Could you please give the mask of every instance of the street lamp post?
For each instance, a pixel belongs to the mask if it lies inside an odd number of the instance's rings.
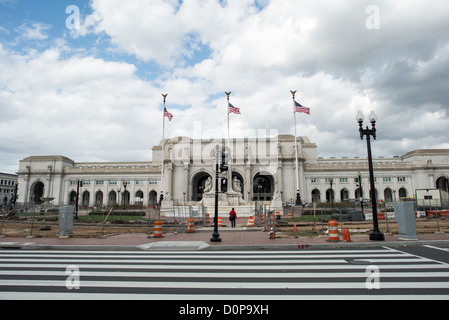
[[[376,126],[377,116],[373,111],[370,115],[370,120],[372,127],[370,130],[368,126],[364,130],[363,126],[364,116],[362,112],[357,113],[357,121],[359,124],[359,130],[361,139],[363,140],[363,137],[366,136],[368,156],[369,168],[370,179],[371,193],[372,211],[373,217],[373,230],[370,236],[370,240],[375,241],[385,241],[384,234],[381,233],[378,226],[377,208],[377,204],[375,188],[373,164],[371,148],[371,135],[375,141],[376,139]]]
[[[220,237],[220,235],[218,231],[218,201],[219,195],[218,197],[219,189],[219,176],[220,166],[219,161],[221,153],[220,150],[219,145],[216,145],[215,150],[215,160],[216,164],[215,177],[215,205],[214,226],[214,231],[210,240],[212,242],[220,242],[222,241]]]

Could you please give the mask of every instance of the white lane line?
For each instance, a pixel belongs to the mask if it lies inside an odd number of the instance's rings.
[[[168,282],[155,282],[117,281],[90,281],[80,280],[80,286],[84,288],[90,287],[95,288],[138,288],[155,289],[159,288],[180,289],[327,289],[331,290],[338,289],[366,289],[366,285],[365,281],[357,282],[261,282]],[[381,289],[449,289],[449,282],[381,282]],[[57,281],[37,280],[0,280],[0,286],[42,287],[66,287],[66,280]]]

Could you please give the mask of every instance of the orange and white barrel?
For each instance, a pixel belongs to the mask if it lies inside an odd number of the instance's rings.
[[[337,221],[333,220],[332,220],[328,222],[328,241],[331,242],[338,242],[339,240],[338,225]]]
[[[154,238],[162,238],[163,236],[162,232],[163,230],[163,222],[161,221],[157,221],[155,222],[154,231]]]
[[[254,227],[254,217],[252,216],[250,216],[248,222],[248,227]]]
[[[193,233],[195,232],[194,225],[194,220],[190,218],[188,221],[187,233]]]

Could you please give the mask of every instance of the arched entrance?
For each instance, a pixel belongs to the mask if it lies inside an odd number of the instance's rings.
[[[340,198],[342,202],[344,201],[348,201],[349,199],[349,191],[345,188],[340,191]]]
[[[31,189],[31,201],[35,203],[33,204],[39,204],[43,203],[43,202],[40,197],[44,197],[44,189],[45,187],[43,183],[39,181],[35,183],[34,183]]]
[[[393,200],[392,190],[390,188],[386,188],[384,191],[384,201],[387,202],[392,202]]]
[[[321,201],[320,191],[318,189],[314,189],[312,192],[312,202],[315,203],[320,203]]]
[[[115,191],[111,191],[109,194],[108,204],[111,206],[113,206],[117,204],[117,193]]]
[[[203,198],[204,193],[208,192],[212,190],[214,188],[211,188],[211,190],[207,190],[210,188],[209,182],[213,184],[213,180],[211,176],[207,173],[205,172],[201,172],[196,175],[193,180],[192,187],[193,189],[192,196],[191,200],[197,202],[201,201]]]
[[[122,193],[122,202],[125,206],[130,204],[130,195],[129,191],[124,191],[126,192]]]
[[[82,199],[82,206],[87,207],[89,207],[90,201],[90,193],[87,191],[86,190],[83,194]]]
[[[95,199],[95,206],[98,207],[102,207],[103,205],[103,193],[102,191],[98,191],[96,194]]]
[[[272,201],[274,193],[274,181],[273,177],[269,175],[257,174],[254,179],[253,182],[253,198],[258,201]]]
[[[144,195],[142,191],[140,190],[136,192],[135,197],[135,204],[141,206],[143,206],[144,199]]]
[[[335,203],[335,191],[332,189],[328,189],[326,192],[326,201],[329,203]]]
[[[436,184],[436,188],[447,193],[448,191],[448,178],[444,177],[441,177],[437,179]]]
[[[76,191],[72,191],[69,196],[69,205],[75,205],[76,201],[76,197],[77,195]]]
[[[400,200],[402,198],[406,198],[407,196],[407,190],[404,188],[400,188],[399,191],[399,196]]]
[[[149,194],[149,201],[148,205],[153,207],[157,205],[158,203],[157,192],[153,190]]]

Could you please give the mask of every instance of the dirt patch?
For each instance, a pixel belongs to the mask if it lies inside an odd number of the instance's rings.
[[[143,233],[152,234],[155,226],[141,223],[133,224],[122,224],[118,225],[109,223],[105,224],[104,229],[100,223],[96,224],[75,223],[72,238],[93,238],[103,236],[108,236],[122,234],[141,234]],[[38,238],[55,238],[59,237],[59,225],[55,222],[35,222],[31,231],[31,221],[17,221],[5,220],[2,234],[7,237],[14,238],[23,238],[31,235]],[[315,226],[315,232],[312,232],[313,228],[313,222],[296,222],[296,234],[295,231],[295,223],[283,220],[279,224],[277,230],[287,236],[310,235],[310,236],[323,234],[327,229],[327,223],[316,222]],[[449,218],[435,219],[421,218],[417,220],[417,230],[418,234],[429,234],[438,231],[439,224],[439,231],[449,233]],[[373,227],[372,221],[367,221],[363,222],[348,222],[338,223],[338,227],[349,228],[352,234],[366,234],[370,233]],[[398,234],[398,227],[394,219],[388,221],[388,229],[385,219],[379,222],[379,229],[384,233]],[[164,233],[183,232],[187,229],[185,225],[164,224]]]

